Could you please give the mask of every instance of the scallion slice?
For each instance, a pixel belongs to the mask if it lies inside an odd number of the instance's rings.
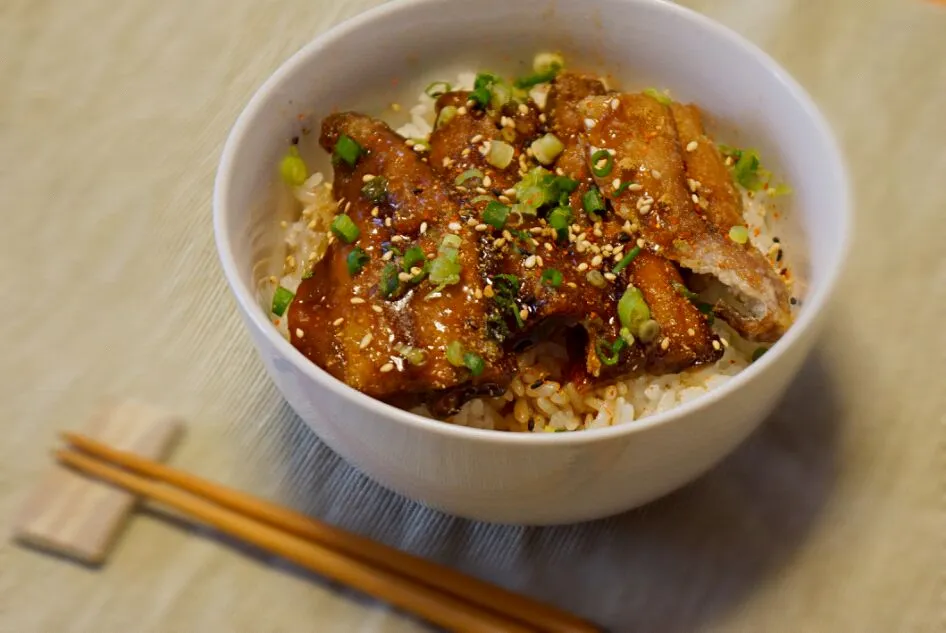
[[[613,366],[617,364],[620,359],[620,354],[623,349],[627,347],[627,343],[624,339],[619,337],[612,344],[602,339],[596,340],[595,349],[596,353],[600,361],[607,366]]]
[[[640,246],[634,246],[612,269],[612,273],[616,275],[632,263],[635,258],[640,254],[641,250]]]
[[[642,324],[651,318],[650,310],[640,290],[632,285],[628,285],[624,293],[618,303],[618,314],[621,325],[628,328],[631,333],[637,333],[639,335]]]
[[[559,270],[552,268],[543,271],[541,277],[541,281],[543,285],[553,288],[559,288],[563,282],[563,275]]]
[[[347,270],[350,276],[356,276],[370,260],[370,256],[361,247],[354,247],[349,253],[346,259]]]
[[[482,221],[498,230],[503,229],[510,213],[510,207],[496,201],[490,201],[487,205],[482,215]]]
[[[548,133],[533,142],[530,146],[534,156],[538,162],[544,165],[551,165],[559,155],[564,150],[564,146],[560,139],[551,133]]]
[[[458,235],[448,234],[443,238],[436,257],[430,262],[429,273],[429,280],[438,286],[426,296],[431,299],[431,295],[441,290],[447,285],[457,284],[460,280],[461,265],[459,261],[459,253],[458,249],[461,244],[461,239]]]
[[[344,162],[351,167],[354,167],[358,159],[364,152],[363,148],[349,136],[342,134],[336,143],[333,154],[333,157],[336,163],[340,161]]]
[[[699,295],[696,293],[688,289],[687,287],[680,283],[674,282],[673,285],[674,290],[679,294],[694,303],[699,300]]]
[[[757,347],[753,352],[751,356],[751,361],[754,362],[760,358],[768,351],[768,347]]]
[[[749,237],[748,227],[741,225],[736,225],[731,227],[728,234],[730,240],[738,244],[747,244]]]
[[[451,84],[443,81],[434,81],[425,88],[425,94],[432,98],[436,98],[452,90]]]
[[[514,148],[509,144],[504,141],[498,140],[491,141],[489,150],[485,158],[486,162],[498,169],[505,169],[512,162],[514,155]]]
[[[383,201],[387,194],[387,188],[388,182],[386,178],[382,176],[376,176],[363,185],[361,191],[362,195],[370,201],[377,204]]]
[[[331,225],[332,232],[341,240],[349,244],[357,240],[360,234],[360,230],[350,217],[346,214],[339,214],[334,219]]]
[[[645,343],[650,343],[656,339],[660,332],[660,326],[658,322],[652,319],[648,319],[642,323],[638,331],[638,338]]]
[[[423,250],[418,246],[415,245],[408,248],[404,253],[401,264],[404,271],[406,272],[419,264],[426,262],[426,257]]]
[[[480,356],[472,352],[467,352],[463,354],[463,363],[470,371],[473,376],[476,377],[480,376],[483,372],[485,368],[485,362]]]
[[[613,195],[617,196],[623,194],[627,189],[629,187],[635,182],[631,180],[626,181],[622,181],[618,187],[615,191]]]
[[[598,221],[600,218],[598,214],[605,210],[605,201],[599,189],[593,186],[582,195],[582,205],[585,211],[593,220]]]
[[[279,317],[284,315],[289,305],[295,297],[294,293],[287,289],[281,286],[278,286],[275,291],[272,301],[272,312]]]
[[[434,127],[439,128],[447,123],[457,115],[459,109],[455,106],[449,105],[441,109],[437,116]]]
[[[499,77],[490,73],[480,73],[476,75],[474,83],[474,89],[470,93],[469,98],[477,105],[485,108],[490,102],[492,94],[491,89],[495,83],[500,81]]]
[[[393,263],[389,263],[382,269],[379,281],[379,291],[382,297],[386,298],[390,297],[396,293],[399,287],[399,282],[398,275],[399,273],[397,265]]]
[[[465,171],[455,178],[455,185],[459,186],[463,184],[467,181],[474,178],[481,180],[485,177],[481,170],[473,168]]]
[[[464,352],[462,344],[459,340],[454,340],[449,342],[446,348],[446,357],[449,363],[454,366],[459,367],[465,366],[464,361]]]
[[[286,156],[282,160],[280,164],[280,173],[284,182],[291,186],[300,186],[307,180],[307,167],[304,161],[299,154],[297,145],[291,145]]]
[[[569,208],[560,206],[552,210],[547,219],[548,224],[557,231],[559,239],[564,239],[567,235],[567,230],[572,218],[572,215]]]
[[[612,171],[614,162],[614,158],[608,150],[604,149],[600,149],[591,154],[591,169],[595,176],[602,177],[608,176]]]
[[[647,88],[642,93],[653,98],[663,105],[669,106],[672,102],[672,100],[666,93],[659,91],[655,88]]]

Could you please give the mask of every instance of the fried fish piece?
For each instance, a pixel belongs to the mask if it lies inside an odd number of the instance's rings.
[[[669,108],[644,94],[622,94],[607,97],[592,97],[582,102],[582,112],[586,121],[586,129],[582,134],[585,151],[599,186],[620,216],[638,224],[643,238],[660,254],[696,273],[711,275],[729,289],[731,296],[716,306],[716,311],[747,339],[774,342],[787,330],[791,322],[788,289],[763,255],[750,244],[736,244],[700,213],[687,190],[686,174],[675,124]],[[639,190],[615,188],[614,181],[633,181],[641,185]],[[608,159],[601,150],[614,151]]]

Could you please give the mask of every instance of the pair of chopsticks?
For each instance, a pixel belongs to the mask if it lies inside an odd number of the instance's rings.
[[[196,476],[112,447],[78,434],[66,433],[62,436],[70,447],[55,454],[60,462],[76,470],[175,509],[224,533],[287,559],[325,577],[358,590],[449,630],[466,632],[495,631],[510,632],[544,631],[550,633],[593,632],[597,628],[569,613],[354,534],[260,499],[200,478]]]

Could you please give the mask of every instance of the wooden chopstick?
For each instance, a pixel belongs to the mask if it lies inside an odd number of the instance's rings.
[[[411,582],[403,577],[350,558],[332,550],[289,534],[161,483],[151,481],[74,451],[62,450],[56,454],[59,461],[75,469],[181,511],[225,533],[285,558],[321,575],[375,597],[450,630],[474,633],[504,631],[527,633],[535,629],[422,585]]]
[[[233,490],[131,453],[123,452],[79,434],[66,433],[62,436],[69,443],[80,450],[138,473],[166,483],[311,542],[324,546],[367,564],[427,586],[441,593],[449,594],[462,601],[550,633],[590,633],[599,629],[565,611],[462,574],[451,569],[397,550],[247,494]]]

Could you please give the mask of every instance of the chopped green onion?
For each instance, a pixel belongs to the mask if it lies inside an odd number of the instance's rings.
[[[272,301],[272,312],[278,316],[283,316],[285,313],[287,308],[294,298],[294,293],[287,289],[281,286],[278,286],[275,291]]]
[[[593,269],[586,274],[586,279],[591,286],[601,289],[607,287],[607,282],[605,278],[599,270]]]
[[[514,82],[515,87],[521,89],[529,89],[539,84],[551,82],[556,77],[560,70],[560,68],[556,67],[524,77],[516,79]]]
[[[491,89],[501,79],[495,75],[488,73],[480,73],[476,75],[474,83],[474,88],[469,97],[474,103],[481,107],[486,107],[490,102],[492,96]]]
[[[552,180],[550,186],[560,193],[571,194],[578,186],[580,181],[564,176],[555,176]]]
[[[498,308],[502,311],[510,312],[514,317],[519,328],[523,327],[524,323],[519,311],[516,301],[521,285],[521,282],[518,276],[510,274],[497,274],[492,279],[492,286],[494,295],[493,299]]]
[[[473,376],[476,377],[480,376],[483,372],[485,368],[485,362],[480,356],[472,352],[466,352],[463,356],[463,363],[470,371]]]
[[[483,171],[473,168],[475,169],[469,169],[465,171],[455,178],[455,185],[459,186],[466,182],[466,181],[474,178],[482,180],[484,177]]]
[[[514,148],[506,142],[499,140],[494,140],[490,142],[490,147],[485,159],[487,163],[499,169],[504,169],[512,162],[514,155]]]
[[[620,354],[623,349],[627,347],[627,343],[624,339],[619,337],[612,344],[602,339],[596,340],[595,349],[596,353],[600,361],[607,366],[613,366],[617,364],[620,359]]]
[[[339,214],[334,219],[331,225],[331,231],[341,240],[349,244],[357,240],[360,234],[360,230],[350,217],[345,214]]]
[[[446,358],[451,365],[458,367],[464,367],[464,352],[462,344],[459,340],[454,340],[449,342],[446,348]]]
[[[300,156],[297,145],[291,145],[286,156],[282,160],[280,164],[280,173],[283,180],[290,186],[301,186],[307,178],[307,167],[304,161]]]
[[[696,302],[699,298],[698,294],[690,290],[682,284],[676,282],[672,283],[674,288],[677,293],[686,298],[692,302]]]
[[[515,187],[517,202],[513,210],[518,212],[522,215],[536,215],[538,209],[548,204],[557,202],[561,206],[567,205],[567,196],[576,189],[579,181],[563,176],[556,176],[543,167],[535,167],[525,174]]]
[[[663,105],[668,106],[672,103],[672,99],[664,92],[659,91],[654,88],[647,88],[642,92],[646,95],[651,97],[656,100]]]
[[[592,154],[591,159],[591,169],[595,176],[602,177],[606,177],[611,173],[613,166],[614,158],[608,150],[604,149],[599,149]],[[600,161],[604,161],[604,165],[599,166]]]
[[[748,227],[741,225],[736,225],[731,227],[728,234],[729,238],[734,242],[738,244],[746,244],[749,238]]]
[[[442,108],[438,114],[434,125],[435,129],[440,127],[446,124],[456,116],[458,112],[458,108],[455,106],[449,105]]]
[[[624,293],[618,303],[618,314],[621,325],[627,328],[631,332],[640,334],[640,330],[643,324],[651,318],[650,310],[640,290],[632,285],[628,285]]]
[[[363,185],[361,191],[362,195],[370,201],[377,204],[383,201],[387,194],[387,188],[388,182],[386,178],[382,176],[376,176]]]
[[[571,222],[572,216],[569,207],[560,206],[551,211],[547,219],[548,224],[557,231],[559,239],[564,239],[567,235],[567,231],[568,227]]]
[[[634,246],[612,269],[612,274],[618,274],[625,268],[640,254],[641,250],[640,246]]]
[[[358,159],[364,151],[360,145],[349,136],[342,134],[336,143],[333,154],[335,162],[343,161],[351,167],[354,167]]]
[[[779,183],[776,187],[767,189],[766,192],[769,196],[774,197],[788,195],[794,192],[793,191],[792,188],[788,185],[784,183]]]
[[[635,341],[634,335],[630,331],[627,327],[621,327],[619,333],[621,338],[629,345],[634,345]]]
[[[410,364],[416,366],[421,366],[425,364],[427,359],[427,354],[425,350],[420,348],[415,347],[404,344],[399,344],[396,348],[397,352]]]
[[[427,295],[428,299],[433,294],[440,291],[447,285],[457,284],[460,280],[461,265],[459,261],[459,253],[458,249],[461,244],[461,239],[458,235],[448,234],[443,238],[436,257],[430,263],[429,278],[432,283],[437,284],[436,288]]]
[[[362,269],[370,260],[370,256],[361,247],[354,247],[349,253],[346,259],[347,268],[349,275],[353,277],[359,273]]]
[[[548,133],[533,142],[530,146],[534,156],[538,162],[544,165],[551,165],[564,149],[564,146],[560,139],[551,133]]]
[[[482,215],[482,221],[500,231],[504,227],[511,209],[507,206],[495,201],[491,201],[487,205]]]
[[[475,197],[470,200],[470,204],[476,204],[480,202],[487,201],[494,201],[495,199],[493,196],[484,194]]]
[[[560,69],[565,67],[565,61],[563,56],[558,53],[550,53],[546,52],[537,54],[533,60],[533,70],[537,73],[545,72],[554,68]]]
[[[629,187],[635,182],[631,180],[626,181],[622,181],[616,190],[615,190],[613,195],[617,196],[623,194],[627,189]]]
[[[599,189],[593,186],[582,195],[582,205],[585,211],[592,219],[596,221],[600,219],[598,214],[605,210],[605,201]]]
[[[314,274],[314,267],[310,267],[304,271],[302,277],[303,280],[310,279]]]
[[[543,271],[541,277],[541,281],[543,285],[553,288],[557,288],[560,287],[563,281],[563,275],[559,270],[552,268]]]
[[[769,349],[765,347],[757,347],[753,352],[751,356],[751,361],[754,362],[763,356]]]
[[[436,98],[452,90],[451,84],[443,81],[435,81],[427,86],[424,91],[429,97]]]
[[[496,81],[490,88],[490,104],[493,109],[498,110],[504,105],[512,100],[512,90],[509,85],[502,81]]]
[[[770,174],[766,170],[762,169],[758,153],[754,150],[748,149],[740,152],[740,156],[733,167],[733,175],[738,184],[751,191],[757,191],[762,188],[763,182]]]
[[[652,319],[650,319],[642,323],[638,332],[638,338],[640,338],[643,343],[650,343],[656,339],[660,332],[660,326],[658,322]]]
[[[418,246],[415,245],[408,248],[404,254],[401,263],[404,271],[408,271],[418,264],[426,262],[426,257],[423,250]]]
[[[512,143],[516,141],[517,136],[515,127],[507,126],[500,129],[500,134],[503,140],[509,143]]]
[[[393,263],[389,263],[382,269],[379,284],[379,291],[382,297],[387,298],[391,296],[397,292],[399,285],[399,271],[397,265]]]

